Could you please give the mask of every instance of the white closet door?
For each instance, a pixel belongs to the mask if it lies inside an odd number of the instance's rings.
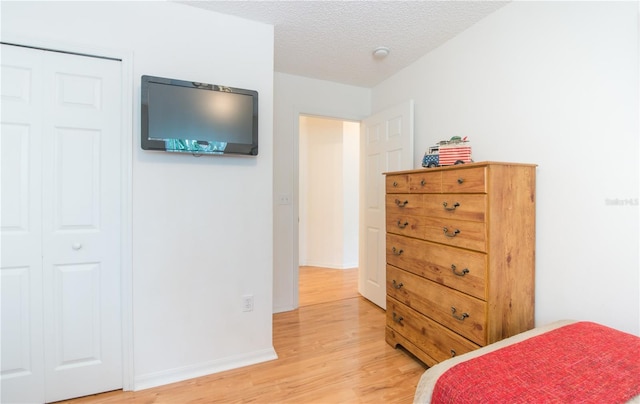
[[[1,285],[1,356],[1,402],[44,402],[43,324],[42,275],[42,217],[41,213],[42,189],[42,97],[35,93],[42,88],[42,56],[37,52],[2,44],[0,145],[1,153],[0,279]]]
[[[43,143],[43,164],[46,169],[43,175],[43,245],[46,388],[46,400],[51,401],[122,388],[120,284],[120,104],[120,63],[116,61],[46,52],[44,128]]]
[[[47,402],[122,388],[122,374],[120,271],[120,218],[121,64],[116,61],[44,51],[25,50],[42,55],[41,85],[30,90],[34,98],[40,97],[42,108],[38,119],[41,133],[38,143],[42,150],[36,156],[30,149],[29,158],[41,160],[40,205],[32,210],[41,216],[41,236],[41,280],[40,295],[36,298],[34,289],[31,299],[32,313],[41,310],[29,320],[31,324],[43,323],[40,344],[34,343],[31,348],[31,362],[44,361],[44,384],[40,387]],[[3,358],[3,400],[5,386],[10,384],[4,377],[4,362]],[[4,53],[7,47],[3,45],[3,64],[9,60]],[[12,256],[12,251],[2,256],[4,274],[5,255]],[[3,122],[11,119],[3,112]],[[14,398],[23,402],[22,394]],[[34,353],[44,352],[40,358]]]

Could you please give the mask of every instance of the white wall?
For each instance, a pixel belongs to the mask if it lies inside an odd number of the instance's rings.
[[[563,318],[592,320],[636,334],[640,333],[638,198],[639,173],[638,74],[638,2],[513,2],[489,16],[399,73],[373,89],[372,108],[374,112],[410,98],[415,99],[415,167],[419,166],[422,155],[434,142],[456,135],[467,136],[472,140],[474,160],[516,161],[537,164],[536,325]],[[611,204],[618,199],[623,205]]]
[[[311,140],[310,136],[304,135],[308,132],[307,125],[309,116],[299,116],[298,161],[297,191],[298,199],[293,203],[297,202],[298,209],[297,220],[297,244],[298,252],[297,265],[304,265],[306,258],[309,254],[307,241],[308,225],[308,195],[309,193],[308,188],[309,182],[306,180],[309,176],[309,170],[311,167],[308,163],[310,158],[309,153],[312,152],[309,142]]]
[[[274,194],[277,201],[273,211],[274,223],[274,304],[273,308],[275,312],[291,310],[298,306],[297,288],[298,276],[298,214],[296,201],[297,197],[298,153],[298,120],[300,114],[316,115],[351,120],[359,120],[370,115],[371,89],[351,86],[275,72],[274,79]],[[290,204],[279,204],[282,195],[292,197]]]
[[[342,209],[343,213],[343,249],[344,253],[343,258],[343,268],[356,268],[359,264],[359,216],[360,197],[359,193],[360,173],[360,122],[343,122],[343,191],[344,196]]]
[[[299,265],[304,266],[312,266],[339,269],[353,268],[357,266],[358,242],[358,202],[359,180],[358,176],[359,142],[359,126],[357,122],[349,122],[312,116],[301,116],[299,123],[299,185],[298,189],[299,223]]]
[[[132,212],[133,351],[135,388],[147,387],[273,358],[272,338],[273,208],[273,27],[168,2],[8,2],[2,1],[2,36],[23,37],[28,44],[41,42],[77,44],[84,49],[119,49],[133,56],[132,67],[133,87],[123,90],[132,97],[133,112]],[[260,154],[256,158],[206,157],[142,151],[140,147],[140,77],[144,74],[206,82],[256,90],[260,93],[259,112]],[[245,294],[254,294],[254,312],[241,312],[241,297]]]
[[[299,251],[307,253],[298,255],[300,265],[340,268],[343,257],[343,224],[342,149],[342,121],[304,116],[300,118],[300,135],[307,147],[306,158],[299,160],[299,219]]]

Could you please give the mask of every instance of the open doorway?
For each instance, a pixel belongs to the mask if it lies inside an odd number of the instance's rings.
[[[299,118],[298,151],[299,155],[298,174],[298,251],[299,271],[298,275],[299,305],[303,306],[358,296],[359,188],[360,123],[340,119],[300,114]]]

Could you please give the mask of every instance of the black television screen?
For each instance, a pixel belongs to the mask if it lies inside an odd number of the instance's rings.
[[[141,147],[145,150],[155,150],[196,154],[227,154],[258,155],[258,95],[256,91],[216,85],[142,75],[141,92],[142,120],[141,125]]]

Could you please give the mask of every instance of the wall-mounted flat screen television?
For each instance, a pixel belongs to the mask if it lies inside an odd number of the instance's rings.
[[[145,150],[153,150],[189,153],[196,155],[205,154],[217,155],[224,154],[247,155],[254,156],[258,154],[258,92],[256,91],[203,83],[143,75],[141,83],[141,147]]]

